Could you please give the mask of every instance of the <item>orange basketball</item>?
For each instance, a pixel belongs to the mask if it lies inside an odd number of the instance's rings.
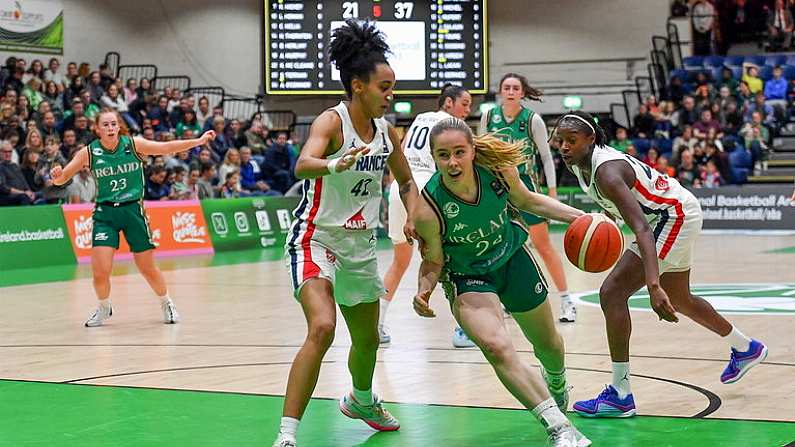
[[[624,251],[624,240],[620,229],[613,221],[603,214],[592,213],[581,216],[571,223],[564,236],[564,248],[569,261],[581,270],[594,273],[604,271],[612,267],[617,261]]]

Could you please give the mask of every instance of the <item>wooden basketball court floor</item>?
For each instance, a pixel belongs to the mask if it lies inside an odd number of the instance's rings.
[[[228,446],[269,446],[277,432],[288,368],[305,335],[305,321],[291,294],[290,284],[279,253],[272,251],[159,260],[183,320],[179,325],[163,325],[155,298],[130,262],[117,262],[113,280],[114,317],[102,328],[82,327],[95,302],[87,267],[0,272],[0,337],[0,446]],[[782,446],[795,442],[795,236],[725,235],[703,235],[698,244],[692,280],[713,303],[734,313],[729,318],[746,333],[765,342],[771,350],[768,359],[735,385],[722,385],[718,379],[730,352],[722,340],[686,319],[675,325],[657,321],[642,298],[633,299],[632,382],[640,417],[622,420],[590,420],[569,413],[575,424],[599,446]],[[431,301],[439,317],[423,320],[410,309],[418,265],[416,257],[390,309],[388,324],[394,342],[380,350],[374,387],[402,423],[400,432],[379,434],[339,413],[335,400],[351,387],[346,362],[349,339],[341,316],[334,344],[325,360],[314,398],[299,430],[299,446],[543,446],[544,431],[502,387],[478,350],[451,347],[452,317],[439,290]],[[612,377],[602,314],[592,294],[582,295],[577,324],[558,325],[566,344],[572,400],[594,397]],[[604,276],[579,272],[565,261],[571,290],[582,292],[597,290]],[[506,319],[516,346],[533,365],[539,364],[512,320]],[[378,254],[382,272],[392,256],[387,244]],[[561,234],[552,235],[560,247]]]

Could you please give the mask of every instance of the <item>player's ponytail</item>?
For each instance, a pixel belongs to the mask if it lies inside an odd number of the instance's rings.
[[[514,142],[506,142],[490,133],[474,136],[470,127],[463,120],[453,117],[440,120],[432,129],[430,133],[431,148],[435,148],[435,140],[443,131],[452,130],[459,131],[465,134],[467,141],[475,148],[475,163],[490,170],[494,171],[513,166],[519,166],[525,162],[525,157],[523,151],[524,143],[520,141]]]
[[[541,101],[541,97],[543,96],[543,92],[540,90],[535,88],[530,85],[528,79],[524,76],[520,74],[512,72],[504,74],[499,83],[499,89],[501,90],[504,82],[508,79],[512,78],[517,79],[520,83],[522,89],[523,97],[524,98],[534,101]]]
[[[386,55],[390,50],[381,31],[377,29],[375,23],[369,20],[361,21],[354,19],[347,19],[344,25],[332,31],[332,39],[329,51],[330,59],[340,72],[341,81],[349,98],[352,94],[351,81],[355,78],[367,82],[379,63],[387,64]]]
[[[447,83],[441,88],[439,97],[438,98],[438,107],[440,111],[443,107],[448,97],[454,102],[464,94],[468,92],[466,88],[451,83]]]
[[[475,163],[494,171],[509,167],[516,167],[526,163],[526,158],[523,152],[524,146],[523,141],[507,142],[494,135],[492,132],[474,137],[474,145],[476,152]]]

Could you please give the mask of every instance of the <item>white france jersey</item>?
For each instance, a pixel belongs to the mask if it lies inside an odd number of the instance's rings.
[[[592,153],[590,178],[586,181],[581,170],[576,166],[570,167],[578,179],[580,187],[601,207],[616,217],[622,217],[615,204],[603,196],[599,191],[594,180],[595,174],[599,166],[609,161],[620,160],[627,162],[635,174],[635,181],[630,191],[642,209],[646,219],[654,232],[655,241],[663,238],[662,247],[659,251],[659,258],[664,259],[678,237],[687,213],[700,212],[700,207],[690,205],[698,203],[695,197],[676,180],[653,169],[641,161],[607,146],[596,146]]]
[[[375,130],[373,139],[369,144],[365,144],[362,138],[355,131],[346,105],[342,102],[332,109],[340,116],[342,123],[343,143],[339,150],[326,158],[330,160],[342,157],[348,148],[366,146],[370,149],[368,154],[363,156],[347,171],[334,175],[327,175],[313,179],[304,180],[302,198],[294,212],[296,220],[293,229],[293,235],[303,232],[313,232],[315,227],[325,228],[343,228],[349,230],[375,230],[379,222],[379,213],[382,194],[382,179],[387,159],[394,149],[389,136],[389,123],[383,118],[374,119]]]
[[[404,139],[404,154],[413,173],[426,173],[428,177],[437,171],[430,147],[430,132],[435,124],[444,119],[453,117],[446,112],[442,111],[436,111],[434,112],[427,112],[417,115],[408,130]]]

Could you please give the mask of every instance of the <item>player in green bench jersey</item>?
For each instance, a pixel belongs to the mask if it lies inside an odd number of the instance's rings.
[[[93,213],[92,256],[93,285],[99,301],[97,309],[84,325],[88,327],[101,326],[112,314],[110,295],[110,280],[114,254],[119,247],[119,233],[123,232],[132,252],[137,267],[161,301],[164,323],[175,324],[179,318],[173,302],[170,298],[164,278],[154,261],[154,248],[148,223],[143,206],[143,198],[145,189],[144,172],[144,157],[148,155],[165,155],[184,151],[207,143],[215,138],[214,131],[205,132],[201,138],[161,143],[131,137],[118,112],[104,108],[95,118],[95,131],[98,137],[85,148],[79,150],[65,167],[56,166],[50,171],[54,184],[62,186],[84,167],[89,167],[97,183],[97,194]]]
[[[436,316],[427,303],[437,282],[441,280],[456,320],[481,350],[505,386],[547,428],[551,445],[557,447],[587,446],[591,443],[576,430],[564,414],[568,401],[565,373],[563,340],[556,328],[547,296],[547,288],[542,275],[525,245],[527,235],[523,226],[511,219],[512,207],[569,223],[584,213],[546,196],[529,191],[520,178],[516,167],[524,161],[521,142],[508,143],[490,134],[474,137],[468,126],[458,118],[447,118],[436,124],[430,132],[431,146],[437,170],[423,189],[421,199],[414,210],[415,229],[421,240],[422,261],[414,310],[423,317]],[[528,340],[532,343],[547,383],[545,388],[527,362],[520,359],[504,324],[501,304],[510,312]]]
[[[536,155],[540,156],[550,197],[556,198],[556,173],[549,146],[546,126],[541,116],[521,103],[521,99],[540,100],[542,93],[530,86],[526,77],[516,73],[506,73],[498,84],[502,103],[482,115],[478,133],[492,132],[506,141],[520,141],[524,143],[525,163],[519,166],[520,178],[528,189],[533,192],[539,192],[538,172],[536,166]],[[567,283],[562,262],[550,239],[547,220],[530,213],[521,212],[522,219],[527,224],[532,245],[537,250],[549,272],[561,298],[559,318],[561,322],[574,322],[576,318],[576,308],[569,296]]]

